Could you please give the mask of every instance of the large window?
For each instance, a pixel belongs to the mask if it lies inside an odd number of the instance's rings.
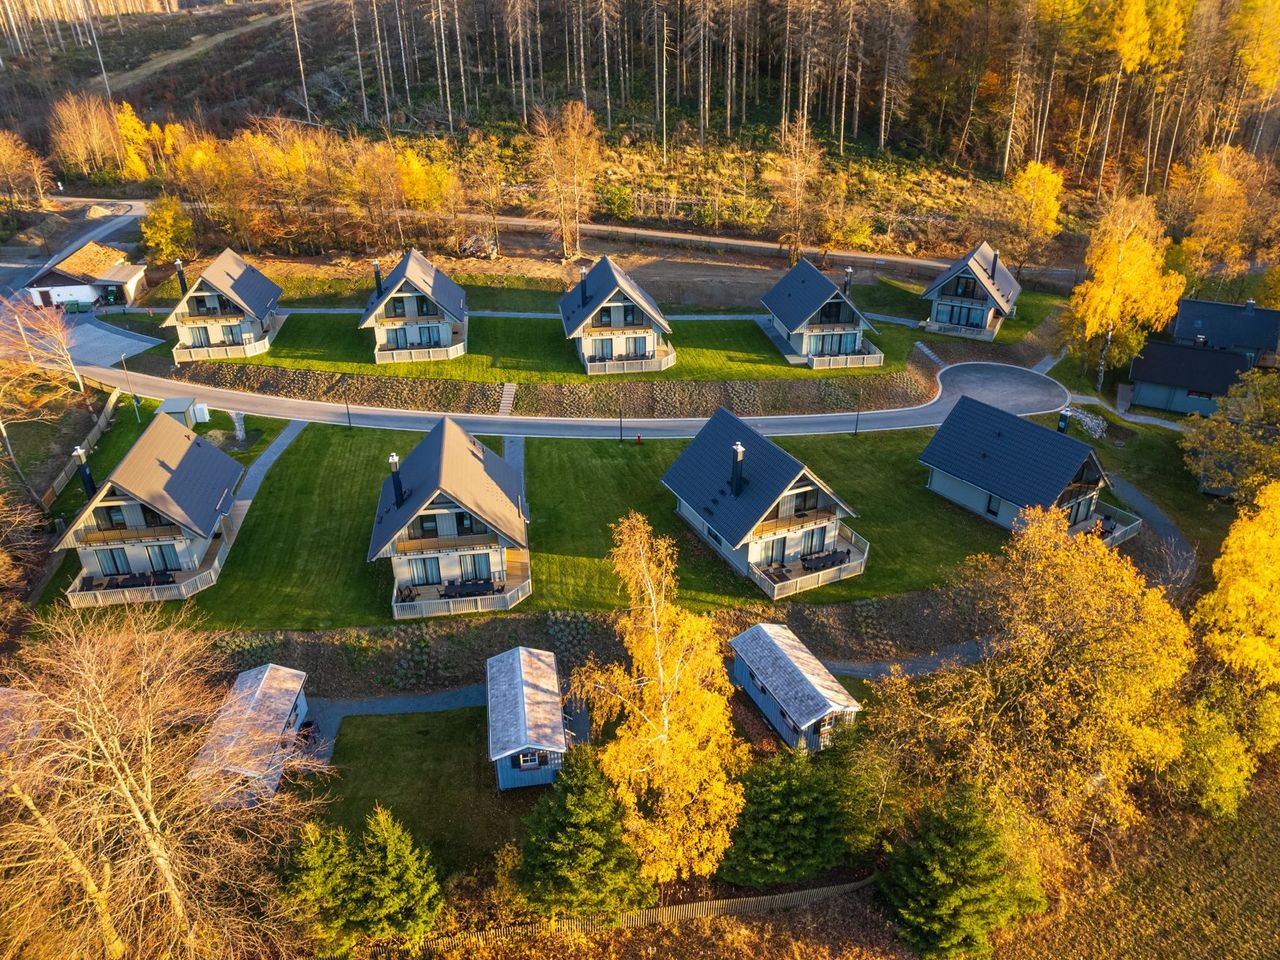
[[[634,326],[636,322],[635,315],[635,305],[628,303],[623,306],[623,323],[624,327],[629,327]]]
[[[974,277],[962,275],[955,278],[953,282],[953,291],[952,295],[958,298],[969,299],[974,299],[976,295],[976,281]]]
[[[440,326],[433,324],[431,325],[424,325],[419,327],[419,342],[427,346],[434,347],[442,346],[442,340]]]
[[[98,528],[106,530],[122,530],[127,528],[124,510],[121,505],[100,507],[95,510],[95,521]]]
[[[822,552],[825,546],[826,532],[825,528],[804,531],[802,543],[802,554],[806,555],[810,555]]]
[[[168,522],[156,511],[147,505],[141,505],[141,511],[145,527],[158,527],[168,525]]]
[[[935,322],[952,325],[979,328],[985,326],[986,318],[986,310],[979,307],[972,307],[946,303],[938,303],[934,315]]]
[[[171,544],[147,546],[148,558],[153,572],[171,572],[180,570],[181,566],[175,546]]]
[[[1069,526],[1073,526],[1086,520],[1090,514],[1093,503],[1093,497],[1086,497],[1071,504],[1068,513],[1068,522]]]
[[[408,334],[406,328],[401,327],[387,329],[387,342],[389,346],[398,349],[406,349],[408,346]]]
[[[410,581],[413,586],[437,585],[442,582],[438,557],[429,557],[427,558],[411,558],[410,563]]]
[[[627,337],[627,352],[629,356],[640,358],[646,357],[648,352],[647,345],[647,338],[643,336]]]
[[[809,351],[811,355],[823,356],[853,354],[857,352],[858,344],[858,332],[847,332],[842,334],[832,334],[814,335],[809,338]]]
[[[835,324],[841,322],[844,303],[839,298],[828,302],[822,306],[817,322],[827,324]]]
[[[406,317],[406,298],[394,296],[388,300],[386,310],[387,316],[394,317]]]
[[[786,551],[786,537],[779,537],[772,540],[768,541],[763,545],[761,555],[762,563],[766,565],[783,564]]]
[[[797,514],[804,513],[816,509],[818,505],[818,491],[816,487],[793,495],[793,512]]]
[[[612,338],[605,338],[594,341],[593,346],[593,354],[592,359],[595,361],[605,361],[613,359],[613,343]]]
[[[416,296],[416,305],[417,315],[425,317],[438,316],[440,312],[438,307],[435,302],[428,297],[423,295]]]
[[[438,523],[438,515],[432,514],[424,515],[419,518],[419,527],[421,539],[431,539],[439,536]]]
[[[198,348],[209,347],[210,341],[207,326],[191,326],[189,330],[191,346]]]
[[[126,551],[121,548],[95,550],[95,556],[101,573],[105,576],[115,576],[129,574],[131,571]]]
[[[486,552],[478,554],[462,554],[459,558],[461,566],[461,580],[466,581],[479,581],[491,579],[490,557]]]
[[[235,345],[241,345],[243,341],[242,327],[238,324],[231,324],[222,326],[223,341],[228,344]]]

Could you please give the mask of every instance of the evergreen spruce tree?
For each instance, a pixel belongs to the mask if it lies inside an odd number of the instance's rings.
[[[841,828],[849,854],[856,859],[865,859],[878,850],[881,839],[900,826],[905,816],[905,786],[902,776],[883,745],[865,735],[862,724],[849,724],[838,729],[829,744],[814,761],[827,768],[834,782],[835,807],[840,811]]]
[[[525,837],[514,879],[527,899],[535,905],[555,913],[610,918],[626,910],[652,906],[656,896],[653,884],[639,875],[639,860],[623,838],[623,812],[589,747],[579,746],[568,751],[552,790],[542,798],[526,820]]]
[[[734,829],[730,848],[719,869],[719,877],[733,884],[755,887],[802,881],[838,863],[845,850],[840,812],[835,800],[835,786],[828,767],[819,764],[806,751],[789,751],[751,768],[744,777],[745,806]]]
[[[971,789],[961,788],[940,806],[926,810],[906,838],[890,849],[889,864],[880,881],[882,893],[890,905],[903,940],[925,958],[981,958],[991,956],[990,934],[1023,913],[1042,910],[1045,904],[1038,882],[1025,876],[1007,854],[1002,839]]]
[[[416,846],[411,835],[387,810],[379,805],[367,818],[360,849],[354,858],[352,893],[349,915],[351,928],[366,942],[393,941],[409,946],[420,945],[432,928],[443,906],[443,902],[435,871],[427,851]]]
[[[352,904],[353,884],[352,858],[347,834],[342,828],[326,827],[312,823],[306,826],[286,890],[286,900],[311,937],[319,957],[345,957],[355,945],[358,938],[349,923],[349,910]]]

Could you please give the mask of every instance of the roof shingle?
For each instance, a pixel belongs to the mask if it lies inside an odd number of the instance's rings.
[[[730,641],[730,646],[767,688],[769,693],[799,727],[804,728],[831,712],[854,712],[860,710],[860,706],[841,684],[785,624],[756,624]]]
[[[855,318],[862,324],[867,325],[858,308],[841,292],[840,288],[806,259],[801,259],[760,299],[763,304],[792,334],[834,296],[841,296],[853,310]]]
[[[486,663],[486,686],[488,714],[489,755],[492,762],[525,750],[543,750],[564,753],[567,749],[560,687],[554,652],[517,646],[491,658]]]
[[[375,315],[392,295],[406,282],[436,303],[449,318],[460,321],[467,319],[466,297],[463,288],[435,266],[418,249],[409,249],[383,281],[383,292],[380,297],[375,289],[371,294],[360,324],[361,329],[373,324]]]
[[[1172,334],[1176,340],[1191,342],[1202,336],[1213,347],[1225,349],[1241,348],[1274,351],[1280,348],[1280,310],[1267,309],[1250,304],[1237,304],[1187,299],[1180,300]]]
[[[922,297],[928,298],[949,280],[967,268],[989,294],[1003,315],[1010,315],[1022,288],[994,249],[984,240],[955,262],[936,279],[923,293]]]
[[[1131,364],[1130,377],[1133,382],[1144,382],[1219,396],[1224,395],[1250,365],[1247,357],[1239,352],[1149,340]]]

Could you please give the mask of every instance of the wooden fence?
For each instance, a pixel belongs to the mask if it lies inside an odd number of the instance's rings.
[[[547,920],[534,923],[506,925],[434,939],[427,942],[420,952],[388,947],[376,948],[369,955],[369,960],[409,960],[416,957],[428,957],[447,950],[458,950],[506,939],[525,939],[559,933],[592,934],[619,928],[628,928],[677,922],[699,918],[747,915],[804,906],[866,887],[876,879],[872,876],[855,882],[778,894],[753,897],[701,901],[623,913],[615,922],[597,922],[586,920]]]
[[[90,450],[98,441],[110,423],[121,395],[120,388],[112,388],[102,411],[80,445],[86,450]],[[67,484],[76,474],[79,464],[74,456],[70,456],[62,469],[53,480],[50,486],[41,496],[41,500],[46,510],[50,508]]]

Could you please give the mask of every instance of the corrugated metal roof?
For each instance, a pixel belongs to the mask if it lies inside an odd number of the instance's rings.
[[[405,500],[396,508],[393,482],[389,473],[383,481],[368,553],[368,560],[375,560],[398,534],[437,493],[443,493],[521,547],[527,546],[527,530],[522,475],[503,458],[472,437],[451,418],[445,416],[401,462],[400,471]]]
[[[1010,315],[1022,287],[1007,268],[1003,259],[999,259],[995,250],[984,240],[980,242],[966,254],[957,260],[934,281],[921,295],[927,299],[949,280],[967,268],[989,294],[1004,315]]]
[[[633,302],[641,306],[654,322],[666,333],[670,335],[670,327],[664,315],[652,298],[607,256],[596,263],[572,290],[564,295],[558,303],[566,338],[572,338],[580,327],[616,292],[620,290]],[[585,304],[583,296],[584,287],[586,291]]]
[[[442,271],[437,268],[418,249],[409,249],[393,269],[384,279],[382,297],[378,296],[376,290],[372,293],[365,311],[361,319],[360,327],[364,328],[375,324],[374,316],[393,295],[407,282],[420,293],[430,298],[452,319],[460,321],[467,319],[465,291]]]
[[[1188,299],[1180,300],[1173,331],[1174,339],[1192,341],[1203,336],[1211,346],[1225,349],[1240,348],[1275,351],[1280,347],[1280,310],[1268,309],[1248,304],[1236,304]]]
[[[1020,507],[1053,505],[1089,459],[1093,459],[1100,475],[1104,473],[1092,448],[1086,443],[1016,416],[967,396],[962,396],[919,457],[921,462]]]
[[[305,672],[269,663],[239,674],[210,726],[207,738],[197,755],[193,767],[193,776],[205,772],[235,772],[250,777],[266,777],[278,773],[281,738],[306,679]]]
[[[228,247],[201,273],[197,281],[181,299],[163,325],[172,326],[175,322],[174,318],[202,281],[237,305],[247,314],[261,319],[267,316],[278,304],[282,289]]]
[[[1234,351],[1169,343],[1160,341],[1148,341],[1131,365],[1130,378],[1134,383],[1143,382],[1211,394],[1215,396],[1224,395],[1250,365],[1247,356]]]
[[[729,642],[730,646],[767,688],[769,693],[799,727],[804,728],[831,712],[857,712],[861,707],[842,685],[798,638],[790,628],[782,624],[755,624]]]
[[[774,504],[801,475],[806,473],[834,498],[834,494],[797,459],[722,406],[707,422],[662,477],[662,483],[690,507],[731,547],[739,546]],[[736,443],[743,445],[743,486],[739,495],[733,495],[729,486]],[[851,516],[855,511],[836,498]]]
[[[516,647],[488,659],[486,664],[489,748],[490,761],[496,761],[525,750],[544,750],[562,753],[568,749],[564,727],[561,693],[555,657],[553,652],[525,647]]]
[[[176,523],[205,538],[212,537],[222,516],[230,510],[234,489],[244,471],[243,466],[208,440],[201,438],[172,416],[157,414],[117,466],[100,485],[98,492],[69,526],[58,548],[73,548],[72,533],[85,515],[93,509],[109,487],[114,486]]]
[[[793,334],[834,296],[838,296],[849,305],[861,327],[870,327],[854,303],[833,282],[806,259],[800,259],[761,299],[762,304]]]

